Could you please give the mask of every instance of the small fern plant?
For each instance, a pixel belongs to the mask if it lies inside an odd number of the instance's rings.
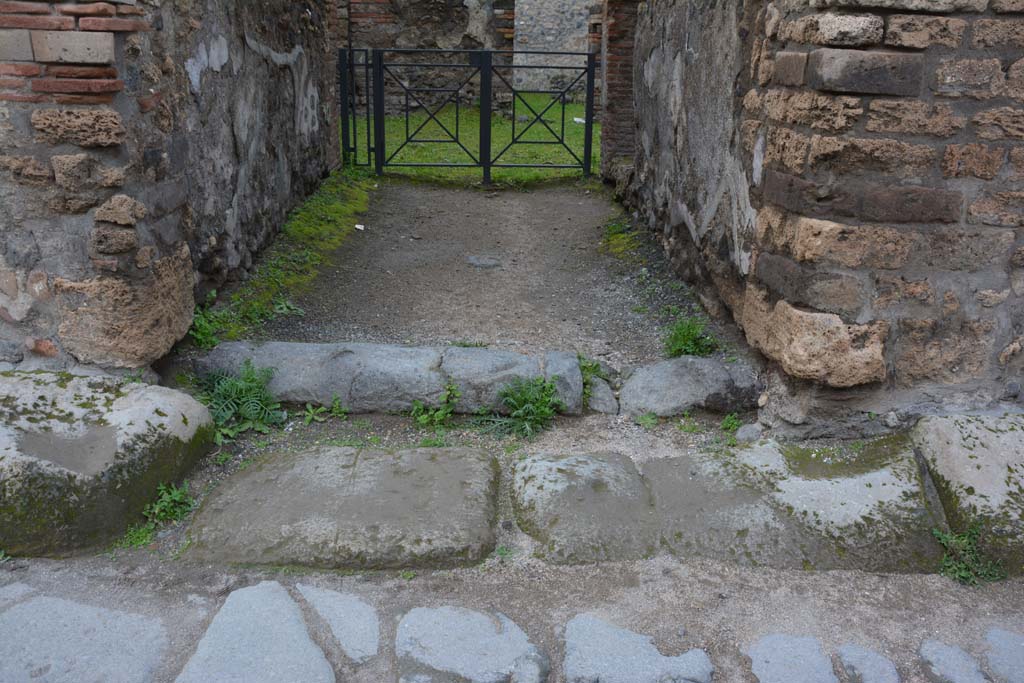
[[[274,371],[267,368],[255,369],[250,361],[246,360],[238,375],[225,372],[214,372],[200,379],[198,400],[208,406],[217,428],[215,440],[218,445],[234,440],[237,436],[250,431],[267,434],[271,429],[284,423],[287,418],[287,413],[269,391],[268,386]]]

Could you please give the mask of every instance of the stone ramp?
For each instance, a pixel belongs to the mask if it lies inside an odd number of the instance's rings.
[[[216,586],[197,584],[184,575],[160,590],[92,576],[82,596],[63,595],[86,576],[72,568],[31,567],[16,583],[0,584],[0,680],[10,683],[108,681],[123,683],[382,683],[706,683],[747,680],[763,683],[890,683],[928,681],[1019,683],[1024,680],[1024,625],[1019,592],[1002,596],[984,591],[950,597],[947,585],[921,578],[822,575],[811,587],[798,575],[720,574],[713,568],[661,563],[576,575],[565,569],[546,577],[502,573],[407,581],[331,576],[270,579],[252,576],[221,597]],[[842,603],[826,607],[831,594]],[[779,608],[763,613],[758,603]],[[814,591],[799,599],[799,587]],[[948,619],[963,609],[964,619]],[[583,580],[589,591],[573,588]]]

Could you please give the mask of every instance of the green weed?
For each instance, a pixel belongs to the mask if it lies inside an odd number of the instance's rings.
[[[420,401],[414,401],[411,416],[420,428],[443,428],[449,425],[462,394],[455,383],[448,383],[440,398],[439,403],[436,407],[428,406]]]
[[[645,429],[651,429],[655,427],[659,424],[659,419],[657,415],[653,413],[646,413],[635,418],[635,424]]]
[[[722,431],[728,434],[734,434],[739,430],[743,423],[737,414],[731,413],[724,417],[720,425]]]
[[[224,372],[216,372],[197,380],[199,389],[197,399],[209,407],[217,429],[215,440],[218,445],[231,441],[242,433],[252,431],[269,434],[270,429],[283,423],[287,418],[287,412],[281,409],[280,403],[274,399],[267,387],[274,373],[271,369],[255,369],[248,359],[243,365],[241,373],[237,376]]]
[[[510,558],[513,554],[513,550],[504,545],[500,545],[495,548],[493,555],[500,559],[506,559]]]
[[[443,434],[438,434],[432,437],[427,437],[421,440],[419,444],[419,448],[442,448],[447,447],[447,440]]]
[[[416,578],[417,574],[415,571],[409,570],[403,570],[399,572],[399,577],[406,581],[410,581]]]
[[[162,484],[158,486],[158,495],[156,500],[146,507],[143,514],[151,524],[179,521],[187,516],[195,507],[195,499],[190,495],[188,484],[186,482],[181,486]]]
[[[685,433],[694,434],[700,433],[702,430],[701,425],[694,420],[688,412],[686,412],[681,416],[681,420],[677,426],[679,430]]]
[[[521,378],[504,387],[498,394],[508,411],[508,415],[486,415],[476,418],[475,423],[486,431],[500,435],[532,438],[549,427],[557,413],[565,408],[564,404],[557,396],[557,388],[554,382],[541,377],[527,380]]]
[[[976,586],[1006,579],[1006,572],[998,561],[985,557],[978,547],[981,534],[980,526],[975,525],[962,534],[946,533],[934,528],[933,534],[945,551],[939,570],[941,575],[968,586]]]
[[[134,525],[130,526],[123,536],[114,545],[115,549],[132,549],[144,547],[150,545],[155,540],[156,526],[150,522],[144,524]]]
[[[304,423],[307,427],[314,422],[321,423],[328,421],[324,415],[328,413],[328,409],[322,406],[315,406],[310,403],[306,403],[303,418]]]
[[[0,549],[0,565],[8,562],[12,559],[4,550]]]
[[[457,341],[452,343],[452,347],[465,348],[486,348],[487,344],[482,342],[464,341]]]
[[[330,413],[331,417],[344,421],[348,419],[350,412],[347,408],[343,406],[339,397],[335,395],[332,399],[332,403],[330,409]]]
[[[706,323],[696,317],[685,317],[678,320],[669,327],[664,339],[664,348],[670,359],[686,355],[695,356],[708,356],[715,352],[719,346],[717,340],[706,331]]]
[[[593,385],[595,379],[608,380],[607,374],[602,368],[600,363],[590,359],[579,353],[578,359],[580,370],[582,375],[584,388],[583,395],[583,402],[585,407],[589,407],[589,403],[593,393]]]

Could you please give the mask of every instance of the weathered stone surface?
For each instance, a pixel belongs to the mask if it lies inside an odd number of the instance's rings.
[[[919,652],[923,669],[928,679],[933,683],[988,683],[989,679],[980,669],[977,662],[968,654],[959,647],[951,646],[936,640],[927,640],[921,646]]]
[[[980,19],[973,23],[972,38],[972,47],[977,48],[991,48],[995,47],[1024,48],[1024,20],[1018,19]]]
[[[762,111],[773,120],[796,125],[806,125],[818,130],[837,132],[848,130],[863,112],[859,99],[851,97],[834,97],[813,92],[780,90],[771,90],[764,94],[763,100],[748,97],[744,105],[753,111]]]
[[[885,37],[885,43],[891,46],[918,49],[925,49],[933,46],[958,47],[961,43],[968,23],[961,19],[934,16],[912,15],[893,15],[888,18],[888,25]]]
[[[854,9],[871,8],[930,12],[952,12],[956,11],[977,12],[983,11],[987,5],[988,0],[815,0],[819,7],[838,7]]]
[[[1024,450],[1024,415],[1008,414],[1003,416],[965,416],[927,417],[921,420],[913,432],[913,441],[928,464],[953,529],[964,530],[979,522],[984,530],[982,537],[987,551],[1006,560],[1009,567],[1019,567],[1024,556],[1024,463],[1019,456]]]
[[[591,394],[588,401],[588,405],[589,409],[595,412],[604,414],[615,415],[619,414],[619,403],[612,388],[608,382],[600,378],[596,377],[591,379]]]
[[[939,558],[939,549],[930,533],[936,522],[929,512],[911,445],[905,437],[895,436],[868,442],[854,455],[845,455],[827,448],[790,444],[782,446],[769,440],[741,450],[735,454],[735,463],[752,485],[765,492],[776,506],[825,538],[833,539],[846,559],[861,567],[892,571],[910,571]]]
[[[270,581],[235,591],[230,594],[201,639],[196,650],[175,683],[208,683],[212,681],[256,683],[278,683],[282,681],[301,681],[311,683],[334,683],[335,677],[332,667],[320,649],[309,636],[299,608],[280,584]]]
[[[583,411],[583,378],[577,354],[564,352],[550,352],[544,355],[544,375],[549,381],[553,381],[557,388],[557,393],[563,402],[564,406],[563,412],[570,415],[581,415]]]
[[[117,112],[109,109],[80,109],[70,110],[48,109],[34,110],[31,116],[32,125],[37,130],[41,141],[50,144],[70,143],[83,147],[107,147],[120,145],[125,141],[126,132],[121,115]]]
[[[81,362],[113,367],[143,367],[164,356],[174,344],[185,336],[191,325],[194,308],[192,265],[188,247],[184,244],[177,252],[154,261],[150,271],[137,279],[102,276],[79,282],[58,278],[53,284],[62,318],[59,333],[63,347]]]
[[[407,613],[398,624],[395,646],[401,680],[413,683],[544,683],[549,677],[549,660],[516,624],[501,613],[489,614],[456,607],[436,608],[416,608]]]
[[[884,23],[882,17],[875,15],[856,15],[829,13],[820,13],[806,16],[782,26],[780,30],[780,39],[796,42],[839,47],[859,47],[872,45],[881,42],[884,30]]]
[[[55,683],[76,683],[84,681],[116,681],[126,683],[147,683],[155,679],[164,653],[168,646],[168,633],[158,619],[116,611],[51,597],[37,597],[14,606],[0,615],[0,680],[15,682],[40,680]]]
[[[832,169],[840,172],[861,171],[872,171],[903,176],[924,174],[936,163],[936,153],[931,147],[923,145],[914,145],[894,140],[815,136],[811,143],[808,163],[811,169]]]
[[[760,440],[763,435],[764,429],[761,425],[757,423],[743,425],[737,430],[736,435],[737,442],[742,444],[747,443],[752,443]]]
[[[91,251],[100,254],[110,255],[127,253],[137,248],[139,243],[137,233],[131,229],[123,229],[111,224],[99,224],[91,234],[89,246]]]
[[[914,96],[919,94],[923,77],[923,60],[921,56],[898,53],[870,52],[856,50],[820,49],[812,52],[808,61],[807,74],[808,84],[813,88],[826,91],[883,95]]]
[[[842,669],[852,683],[900,683],[900,677],[894,664],[884,656],[855,644],[848,644],[839,648],[837,653]]]
[[[95,220],[126,226],[135,226],[139,220],[145,218],[147,211],[145,206],[139,202],[125,195],[115,195],[96,210]]]
[[[597,453],[590,455],[536,455],[516,463],[513,475],[513,502],[520,527],[541,542],[540,551],[546,559],[559,563],[581,563],[641,557],[654,553],[659,542],[656,526],[652,525],[652,501],[649,490],[632,461],[626,456],[616,453]]]
[[[189,532],[194,542],[188,554],[204,561],[241,562],[268,565],[298,565],[328,568],[378,569],[417,566],[455,566],[479,561],[490,553],[494,545],[495,488],[498,476],[492,455],[473,449],[422,449],[395,452],[323,447],[315,450],[274,455],[225,481],[203,504]],[[267,496],[291,501],[288,506],[264,505]]]
[[[1001,679],[1009,683],[1024,683],[1024,635],[997,628],[987,631],[985,638],[988,648],[986,658],[989,668]]]
[[[1002,227],[1013,227],[1024,226],[1024,191],[1012,192],[988,192],[974,202],[969,209],[969,222]]]
[[[910,386],[922,380],[954,384],[964,383],[983,375],[990,364],[993,351],[993,340],[994,325],[991,320],[944,320],[904,318],[899,324],[902,342],[898,350],[894,366],[896,381],[903,386]],[[959,304],[950,300],[948,291],[943,305],[959,308]]]
[[[296,587],[303,597],[328,625],[335,639],[347,657],[357,663],[362,663],[378,654],[380,637],[380,624],[376,609],[358,597],[299,583]]]
[[[800,52],[780,52],[775,55],[772,81],[776,84],[787,86],[798,86],[803,85],[808,54]]]
[[[711,358],[683,357],[642,367],[634,371],[624,384],[620,392],[621,413],[634,416],[652,413],[662,417],[674,416],[695,408],[701,408],[718,412],[737,412],[754,407],[757,395],[757,382],[753,369],[743,363],[727,363]]]
[[[761,211],[758,224],[758,240],[765,246],[773,250],[789,252],[797,261],[833,263],[849,268],[896,269],[905,265],[915,247],[916,237],[914,233],[880,226],[857,226],[797,216],[787,218],[770,209]]]
[[[1002,91],[1006,79],[999,59],[964,59],[962,60],[948,60],[940,64],[936,72],[936,82],[932,89],[939,95],[952,98],[967,97],[983,100],[998,96]]]
[[[0,610],[35,593],[35,590],[29,585],[22,583],[13,583],[0,587]]]
[[[748,341],[767,355],[780,363],[787,373],[795,377],[814,380],[836,387],[850,387],[884,380],[887,376],[884,354],[888,323],[877,322],[866,325],[847,325],[836,315],[798,310],[783,300],[771,305],[764,291],[752,285],[748,290],[743,312],[743,325]]]
[[[34,58],[31,44],[30,33],[28,30],[17,29],[19,30],[0,30],[0,60],[5,61],[32,61]]]
[[[885,100],[877,99],[870,102],[867,126],[867,131],[889,133],[908,133],[918,135],[935,135],[941,137],[949,137],[966,126],[967,120],[956,115],[950,106],[943,104],[931,104],[922,101],[908,100]]]
[[[750,658],[753,672],[759,683],[839,683],[833,671],[831,661],[824,652],[820,641],[812,637],[805,637],[782,634],[772,634],[763,637],[743,651]]]
[[[0,394],[7,398],[0,408],[0,524],[7,553],[46,554],[103,542],[119,534],[138,517],[155,494],[159,483],[178,481],[205,451],[212,435],[209,411],[186,394],[160,387],[125,383],[108,376],[77,377],[60,374],[11,372],[0,377]]]
[[[1006,156],[1006,150],[1001,148],[982,144],[967,144],[963,145],[950,145],[946,147],[943,163],[943,172],[946,177],[975,177],[987,180],[996,178],[1004,163]]]
[[[591,614],[582,614],[572,619],[566,626],[564,671],[566,683],[711,683],[714,671],[713,663],[703,650],[692,650],[676,657],[663,656],[649,637],[615,626]]]
[[[1005,139],[1018,140],[1024,140],[1024,110],[1011,107],[1001,107],[980,112],[973,117],[972,122],[977,129],[977,135],[981,138],[987,140],[1001,140]]]
[[[114,34],[110,32],[87,31],[32,31],[32,45],[35,60],[40,62],[82,64],[109,64],[115,61],[115,45]]]
[[[196,364],[201,372],[219,370],[238,372],[247,358],[257,367],[273,368],[275,373],[269,388],[279,399],[292,402],[314,402],[329,406],[335,397],[353,412],[393,412],[410,410],[415,400],[435,405],[449,383],[456,385],[462,395],[456,408],[459,413],[472,414],[482,410],[506,410],[498,394],[513,381],[558,376],[557,393],[571,415],[582,412],[583,380],[575,354],[551,353],[540,359],[515,353],[479,348],[422,348],[367,344],[310,344],[275,342],[258,344],[240,342],[222,344]]]

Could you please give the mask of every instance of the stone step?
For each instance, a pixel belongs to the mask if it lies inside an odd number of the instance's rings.
[[[666,417],[697,409],[727,413],[754,410],[760,389],[754,369],[742,362],[727,363],[713,358],[683,357],[632,370],[621,387],[621,405],[609,383],[597,377],[591,383],[588,406],[584,406],[584,382],[576,353],[549,352],[534,356],[484,348],[413,347],[359,343],[319,344],[281,342],[236,342],[223,344],[195,362],[196,372],[238,372],[247,360],[259,368],[271,368],[276,372],[268,387],[280,401],[329,405],[336,399],[355,413],[408,412],[416,401],[436,405],[449,383],[456,385],[462,394],[455,411],[464,414],[505,410],[498,393],[514,380],[544,377],[555,382],[566,415],[579,415],[588,407],[596,412],[634,416],[650,413]]]
[[[277,581],[265,581],[232,591],[195,639],[168,636],[177,626],[168,617],[139,615],[41,594],[24,583],[0,587],[0,596],[15,596],[11,604],[0,603],[0,681],[64,683],[98,680],[138,683],[161,680],[237,683],[329,683],[346,680],[392,680],[420,683],[546,683],[556,676],[567,683],[703,683],[733,679],[735,669],[719,672],[708,649],[692,649],[676,654],[664,654],[647,634],[617,625],[614,620],[588,611],[565,618],[555,632],[557,643],[534,638],[502,612],[466,608],[448,603],[403,607],[390,627],[367,598],[300,583],[290,591]],[[901,676],[890,657],[853,641],[827,648],[818,636],[798,633],[768,632],[737,643],[717,642],[711,650],[720,653],[736,647],[742,652],[747,670],[758,683],[838,683],[840,671],[846,680],[867,683],[899,683]],[[918,670],[929,680],[947,683],[1024,682],[1024,633],[990,626],[974,657],[961,647],[926,638],[915,653],[900,653],[911,681]],[[329,624],[329,635],[322,634],[315,622],[319,618]],[[327,657],[326,652],[343,651],[343,661]],[[408,604],[410,596],[395,596],[400,603]]]

